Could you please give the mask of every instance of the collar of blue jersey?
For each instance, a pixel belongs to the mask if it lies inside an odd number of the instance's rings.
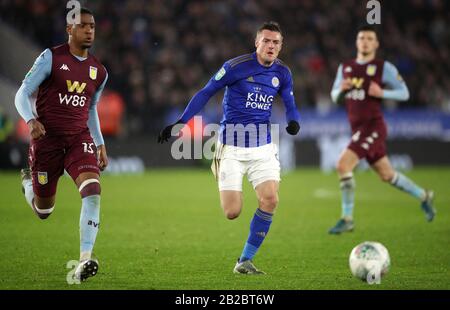
[[[257,58],[256,51],[252,53],[252,56],[255,62],[261,67],[266,69],[270,69],[275,63],[278,58],[275,59],[273,63],[269,66],[265,66],[259,63],[258,59]]]

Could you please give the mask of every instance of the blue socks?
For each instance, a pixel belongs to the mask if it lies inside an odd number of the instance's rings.
[[[342,218],[351,219],[353,218],[354,201],[355,183],[352,173],[349,173],[341,178],[340,182],[340,186],[342,199]]]
[[[92,195],[86,197],[82,199],[82,207],[80,217],[80,261],[90,259],[99,227],[100,207],[100,195]]]
[[[422,201],[426,198],[426,194],[425,190],[417,185],[411,180],[404,175],[397,171],[391,181],[391,185],[392,185],[397,188],[408,193],[414,197]]]
[[[272,218],[273,214],[263,211],[258,208],[250,224],[250,232],[239,261],[240,262],[253,259],[258,250],[265,238],[269,230],[270,226],[272,222]]]

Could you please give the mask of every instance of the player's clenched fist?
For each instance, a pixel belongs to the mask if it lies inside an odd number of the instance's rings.
[[[166,126],[160,133],[158,137],[158,143],[163,144],[163,143],[168,141],[168,140],[171,136],[171,132],[174,125],[175,124],[171,124],[171,125]]]
[[[295,120],[291,120],[288,124],[287,128],[286,126],[286,131],[291,135],[295,135],[299,132],[300,128],[300,124],[296,121]]]
[[[101,171],[103,171],[108,165],[108,159],[105,145],[99,145],[97,149],[98,166]]]
[[[28,125],[30,134],[32,139],[39,139],[43,136],[44,136],[46,132],[44,127],[43,124],[38,121],[34,119],[32,119],[27,123]]]
[[[172,130],[175,125],[182,123],[179,121],[175,123],[167,126],[162,130],[161,131],[158,137],[158,143],[162,144],[165,142],[167,142],[172,135]]]
[[[371,80],[370,85],[368,91],[369,96],[371,96],[377,98],[382,98],[383,96],[383,90],[376,82],[372,81]]]
[[[343,80],[341,84],[341,91],[347,91],[351,89],[353,87],[352,82],[350,78],[347,78]]]

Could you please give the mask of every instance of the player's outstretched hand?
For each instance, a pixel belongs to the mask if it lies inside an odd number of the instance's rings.
[[[105,145],[99,145],[97,149],[98,166],[101,171],[103,171],[108,165],[108,159]]]
[[[172,135],[172,130],[174,126],[181,123],[180,121],[179,121],[175,123],[167,126],[159,133],[158,139],[158,143],[163,144],[164,142],[168,142],[169,139]]]
[[[43,124],[36,120],[37,119],[31,119],[27,124],[29,128],[29,133],[30,131],[31,138],[36,140],[39,139],[46,134],[45,128],[44,128]]]
[[[296,121],[294,120],[290,120],[292,121],[289,121],[287,128],[286,126],[286,131],[291,135],[295,135],[299,132],[300,128],[300,124]]]

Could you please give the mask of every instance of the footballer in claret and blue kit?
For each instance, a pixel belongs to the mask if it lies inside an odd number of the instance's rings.
[[[108,164],[105,145],[101,131],[96,107],[107,80],[108,75],[104,66],[88,51],[95,39],[95,22],[93,13],[84,7],[80,12],[80,23],[67,24],[68,43],[47,49],[41,53],[26,76],[16,95],[15,104],[20,115],[28,125],[31,137],[29,152],[29,167],[21,171],[23,192],[27,203],[40,219],[45,220],[51,215],[55,207],[57,183],[60,177],[66,170],[79,190],[82,201],[80,220],[80,262],[74,275],[77,281],[82,281],[97,274],[99,263],[93,255],[93,249],[100,223],[100,173]],[[32,96],[37,90],[36,113],[32,110]]]

